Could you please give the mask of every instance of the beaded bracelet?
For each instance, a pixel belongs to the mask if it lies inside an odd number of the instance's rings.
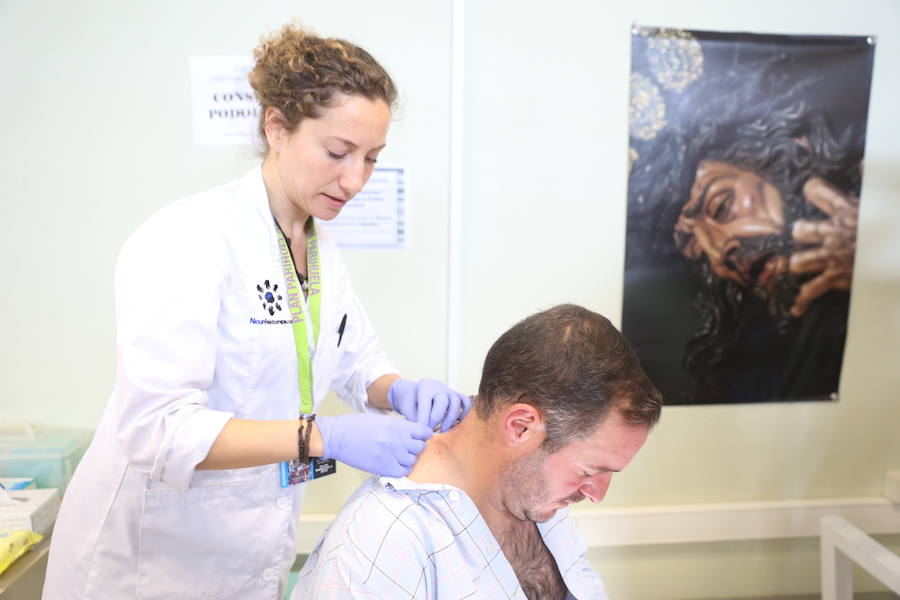
[[[301,414],[299,417],[300,423],[298,429],[298,462],[303,463],[308,462],[309,445],[311,434],[312,424],[315,419],[315,415],[307,415]]]

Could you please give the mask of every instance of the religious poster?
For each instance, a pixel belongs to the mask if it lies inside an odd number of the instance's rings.
[[[845,343],[856,243],[866,127],[875,40],[865,37],[752,34],[635,27],[632,38],[627,235],[622,329],[668,404],[706,404],[837,399]]]

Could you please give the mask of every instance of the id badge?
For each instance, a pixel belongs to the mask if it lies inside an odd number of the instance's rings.
[[[281,487],[287,487],[323,477],[332,474],[336,472],[336,463],[335,459],[325,459],[314,457],[305,462],[301,462],[297,459],[280,463],[279,467]]]

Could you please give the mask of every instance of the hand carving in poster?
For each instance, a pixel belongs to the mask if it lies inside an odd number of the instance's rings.
[[[638,353],[645,368],[671,404],[696,404],[836,399],[845,343],[852,278],[874,43],[869,37],[763,35],[635,28],[632,40],[627,242],[622,329]]]

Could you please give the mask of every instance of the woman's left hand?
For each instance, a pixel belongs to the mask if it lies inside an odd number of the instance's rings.
[[[440,432],[446,432],[465,417],[471,407],[472,402],[470,397],[451,389],[441,382],[433,379],[423,379],[416,382],[398,378],[391,386],[388,392],[388,400],[392,408],[408,420],[418,422],[434,430],[440,422]]]

